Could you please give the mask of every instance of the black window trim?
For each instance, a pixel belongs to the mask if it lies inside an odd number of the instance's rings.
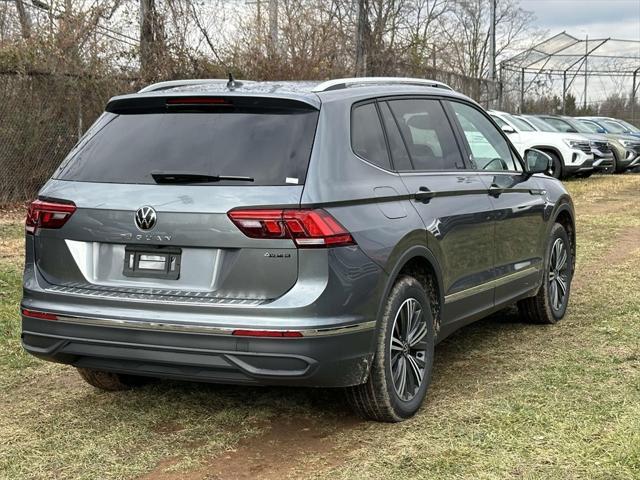
[[[382,97],[378,97],[377,101],[386,103],[391,113],[403,143],[412,167],[415,165],[403,134],[400,128],[396,117],[388,102],[396,100],[433,100],[439,102],[443,110],[446,118],[450,125],[463,166],[462,168],[444,169],[432,169],[422,170],[413,168],[412,170],[394,170],[397,174],[427,174],[432,173],[461,172],[465,171],[469,169],[469,165],[465,158],[464,152],[461,145],[455,128],[445,106],[442,101],[449,97],[433,95],[418,95],[413,94],[409,95],[394,95]],[[381,118],[381,122],[385,131],[385,139],[387,136],[386,128]],[[395,169],[395,165],[393,165],[393,158],[390,154],[392,165]],[[388,148],[390,152],[389,144]]]
[[[472,171],[482,173],[501,174],[522,174],[525,170],[524,161],[504,132],[484,109],[480,108],[472,102],[466,101],[456,98],[448,97],[444,103],[446,104],[445,110],[453,117],[455,121],[457,134],[459,135],[467,153],[464,162],[469,164],[468,168]],[[476,166],[472,166],[470,160],[472,152],[465,135],[462,127],[457,119],[450,103],[456,102],[470,107],[481,113],[497,129],[499,133],[506,141],[511,153],[518,162],[523,170],[487,170],[481,169]]]

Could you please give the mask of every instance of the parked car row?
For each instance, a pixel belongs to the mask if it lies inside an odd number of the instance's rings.
[[[606,117],[573,117],[557,115],[532,115],[512,114],[495,110],[488,113],[509,137],[522,156],[527,149],[535,148],[548,154],[553,159],[553,165],[548,173],[556,178],[567,178],[571,176],[589,177],[593,172],[604,171],[619,173],[640,167],[640,129],[625,121]]]

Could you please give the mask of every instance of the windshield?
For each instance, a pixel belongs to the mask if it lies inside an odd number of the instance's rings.
[[[544,121],[553,127],[556,131],[574,133],[578,130],[571,124],[565,120],[553,117],[545,117]]]
[[[640,132],[640,129],[634,125],[626,121],[622,120],[618,120],[620,124],[621,124],[628,128],[630,131],[635,132]]]
[[[608,131],[612,132],[613,133],[624,133],[628,130],[627,129],[618,123],[613,121],[608,120],[604,120],[603,122]]]
[[[518,130],[523,131],[535,131],[535,129],[530,125],[526,122],[518,118],[511,115],[506,114],[505,116],[507,120],[513,124]]]
[[[586,120],[577,120],[580,124],[585,126],[589,133],[597,133],[601,130],[599,126],[593,122]]]
[[[559,131],[550,121],[544,120],[540,118],[531,116],[526,116],[527,120],[530,122],[541,131],[546,132],[555,132]]]
[[[188,175],[246,177],[254,180],[246,185],[279,185],[304,183],[318,116],[318,110],[293,109],[284,111],[258,110],[248,112],[176,113],[108,114],[108,119],[101,118],[102,125],[76,147],[57,171],[54,177],[63,180],[110,183],[155,184],[153,172],[177,172]],[[216,185],[243,185],[236,180],[218,179]],[[215,183],[202,181],[197,184]]]

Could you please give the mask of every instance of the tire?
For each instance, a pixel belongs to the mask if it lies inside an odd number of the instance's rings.
[[[435,340],[433,320],[429,300],[424,288],[414,277],[403,275],[395,283],[384,305],[382,318],[379,326],[376,350],[370,373],[366,383],[346,389],[347,398],[353,409],[361,416],[367,419],[385,422],[399,422],[413,416],[422,404],[431,380]],[[400,340],[402,338],[407,339],[407,317],[412,318],[409,338],[413,337],[413,342]],[[398,373],[396,382],[392,372]],[[407,315],[413,308],[413,315]]]
[[[571,284],[573,273],[573,258],[571,241],[564,227],[556,222],[552,229],[547,249],[544,265],[544,273],[543,282],[537,294],[533,297],[522,300],[518,303],[519,312],[524,319],[530,323],[543,324],[555,324],[563,318],[566,312],[570,296]],[[565,285],[563,290],[561,283]]]
[[[551,169],[549,170],[548,174],[554,178],[561,179],[565,178],[563,170],[563,165],[561,160],[555,152],[545,151],[552,159],[553,165]]]
[[[612,173],[616,174],[620,174],[625,172],[625,168],[620,167],[620,163],[617,152],[616,151],[612,149],[613,153],[613,164]]]
[[[612,163],[611,172],[612,174],[619,173],[618,170],[618,159],[617,154],[613,148],[612,149],[613,156]]]
[[[77,371],[84,381],[96,388],[107,391],[119,391],[128,390],[134,387],[142,385],[149,381],[148,378],[102,371],[85,368],[77,368]]]

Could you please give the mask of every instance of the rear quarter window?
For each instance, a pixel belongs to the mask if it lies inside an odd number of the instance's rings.
[[[352,109],[351,120],[351,137],[352,149],[357,155],[373,164],[385,169],[391,169],[390,161],[383,130],[377,109],[374,103],[370,103],[362,105],[357,105]]]

